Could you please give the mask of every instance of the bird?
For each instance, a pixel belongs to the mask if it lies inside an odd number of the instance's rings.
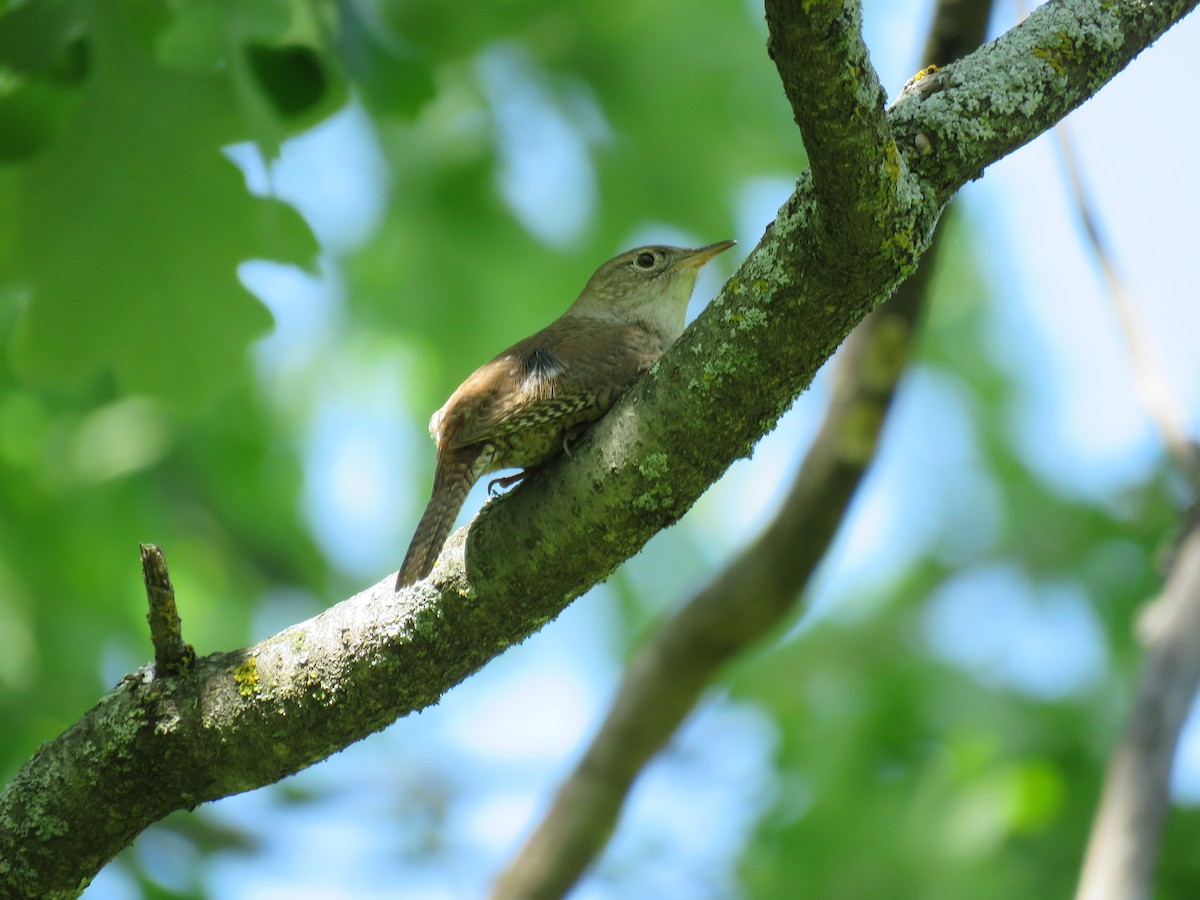
[[[700,267],[737,242],[726,240],[695,249],[660,245],[640,246],[600,264],[570,307],[548,326],[513,345],[473,372],[431,417],[428,429],[436,444],[436,463],[432,491],[395,581],[397,591],[426,577],[432,570],[471,487],[485,474],[514,467],[524,472],[495,482],[508,487],[571,447],[591,423],[597,421],[682,333],[687,308]]]

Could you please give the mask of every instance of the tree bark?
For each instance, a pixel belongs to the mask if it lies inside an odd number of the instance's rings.
[[[907,362],[941,242],[936,237],[915,273],[852,333],[840,355],[832,399],[819,431],[778,514],[761,536],[659,628],[630,662],[606,719],[577,766],[561,785],[550,806],[520,850],[498,876],[493,895],[497,898],[554,898],[565,894],[606,846],[634,780],[677,730],[723,665],[803,609],[807,587],[872,461]],[[981,44],[992,3],[943,0],[937,6],[922,61],[944,65]],[[768,12],[773,39],[781,24]]]

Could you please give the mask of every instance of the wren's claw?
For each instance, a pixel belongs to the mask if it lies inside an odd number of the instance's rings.
[[[544,466],[541,465],[526,467],[514,475],[492,479],[488,484],[487,491],[489,497],[494,497],[497,488],[506,489],[518,483]],[[591,423],[586,423],[565,430],[562,435],[562,450],[568,457],[572,456],[571,449],[586,432]]]
[[[495,492],[496,488],[506,489],[518,483],[527,476],[529,470],[523,470],[513,475],[493,479],[488,483],[487,492],[489,497],[495,496]]]
[[[584,423],[565,430],[562,435],[562,448],[565,455],[569,458],[573,456],[571,449],[582,437],[587,431],[591,423]]]

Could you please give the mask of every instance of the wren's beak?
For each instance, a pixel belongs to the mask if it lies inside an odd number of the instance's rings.
[[[689,255],[683,257],[670,268],[676,270],[687,268],[700,268],[718,254],[737,244],[736,240],[725,240],[691,251]]]

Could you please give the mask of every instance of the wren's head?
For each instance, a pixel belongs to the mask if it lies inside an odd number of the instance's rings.
[[[622,322],[643,323],[671,342],[682,332],[687,307],[700,268],[713,257],[734,245],[735,241],[727,240],[696,249],[688,249],[657,245],[636,248],[617,256],[601,265],[591,277],[578,298],[568,311],[568,315],[589,316]]]

